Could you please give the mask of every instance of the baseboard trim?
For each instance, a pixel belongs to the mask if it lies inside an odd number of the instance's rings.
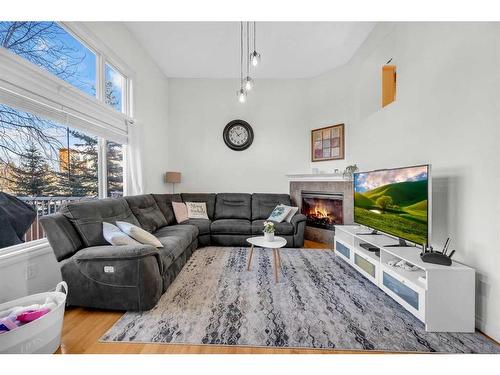
[[[476,327],[483,333],[490,338],[494,340],[498,343],[500,343],[500,327],[496,326],[495,324],[489,323],[484,322],[484,321],[480,316],[476,316]]]

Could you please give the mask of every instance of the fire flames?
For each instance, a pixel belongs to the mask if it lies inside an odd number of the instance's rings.
[[[335,218],[331,212],[328,212],[328,208],[323,203],[319,203],[314,206],[315,207],[310,207],[307,217],[308,216],[312,217],[310,218],[324,219],[328,219],[328,221],[333,223],[335,219]]]
[[[329,228],[335,224],[342,224],[342,205],[332,200],[314,199],[305,199],[303,202],[303,207],[302,211],[307,217],[308,225],[317,226],[323,228]]]

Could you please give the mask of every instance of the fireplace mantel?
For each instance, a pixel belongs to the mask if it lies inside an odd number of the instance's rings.
[[[287,174],[286,176],[289,181],[309,181],[313,182],[320,181],[351,181],[351,179],[343,177],[342,173],[309,173],[307,174]]]

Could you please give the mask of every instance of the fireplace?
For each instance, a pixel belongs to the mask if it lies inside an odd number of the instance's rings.
[[[310,191],[301,191],[301,201],[302,199],[301,211],[307,218],[306,223],[308,226],[330,230],[334,230],[334,225],[339,224],[343,224],[344,220],[343,205],[343,194],[341,193],[318,192]]]

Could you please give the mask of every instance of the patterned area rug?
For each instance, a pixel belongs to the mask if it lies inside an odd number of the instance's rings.
[[[100,340],[106,342],[123,342],[236,345],[274,347],[322,348],[422,352],[477,353],[500,353],[500,347],[480,334],[442,333],[425,333],[424,325],[379,289],[328,250],[280,249],[282,268],[279,284],[275,284],[271,250],[255,248],[250,272],[246,270],[249,251],[245,248],[206,247],[197,250],[153,310],[145,312],[127,312]]]

